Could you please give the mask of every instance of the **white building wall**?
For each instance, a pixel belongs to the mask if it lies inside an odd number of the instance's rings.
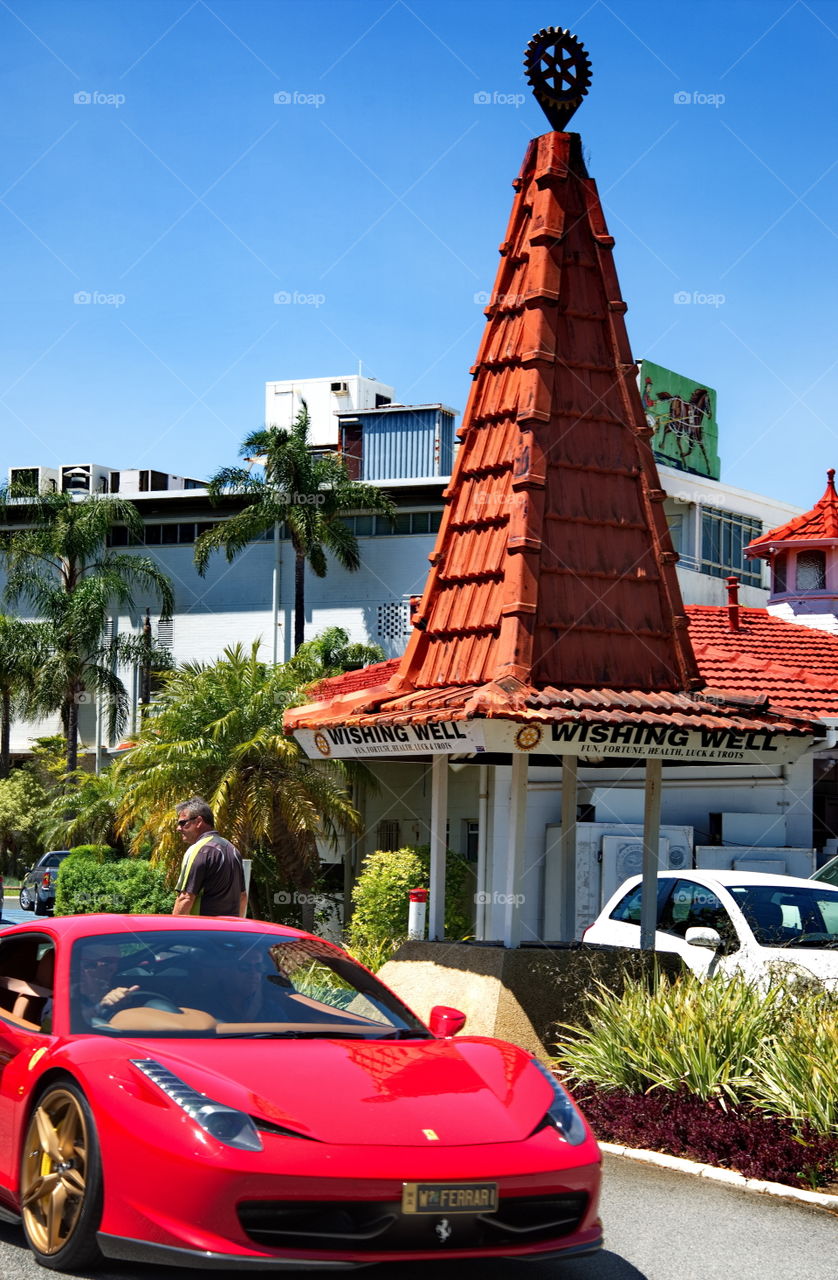
[[[357,847],[362,857],[377,850],[379,824],[384,821],[399,822],[399,844],[404,845],[428,844],[430,840],[431,763],[374,761],[374,770],[378,791],[367,790],[364,802],[364,832]],[[478,820],[478,767],[470,765],[461,769],[449,769],[448,848],[461,855],[466,853],[466,824]]]
[[[787,814],[793,805],[798,788],[789,785],[788,766],[772,770],[763,766],[746,767],[736,765],[725,769],[685,768],[664,768],[661,807],[661,823],[667,825],[686,825],[694,828],[696,844],[710,844],[710,812],[763,814],[777,820],[777,845],[787,844]],[[616,769],[587,774],[597,821],[643,822],[644,795],[642,771],[633,771],[630,776]],[[812,818],[808,814],[808,831],[803,831],[799,822],[794,823],[797,834],[806,837],[789,843],[812,847]],[[807,765],[798,766],[802,774],[808,770],[811,787],[811,758]]]
[[[265,426],[290,427],[305,401],[308,408],[311,422],[310,439],[312,444],[320,446],[336,445],[338,441],[338,424],[335,413],[376,408],[376,396],[387,397],[391,402],[395,395],[394,389],[373,379],[357,375],[339,375],[325,378],[284,380],[267,382],[265,392]],[[345,385],[346,394],[338,394],[332,391],[333,384]]]
[[[785,523],[802,512],[801,508],[777,501],[728,484],[693,475],[665,466],[659,466],[661,483],[668,496],[664,507],[666,518],[673,532],[673,543],[680,556],[677,572],[685,604],[720,605],[727,603],[726,574],[718,577],[701,571],[702,553],[702,508],[710,508],[759,520],[765,531]],[[746,607],[764,607],[768,598],[769,578],[767,566],[761,561],[750,562],[750,568],[760,575],[761,586],[740,582],[739,602]]]

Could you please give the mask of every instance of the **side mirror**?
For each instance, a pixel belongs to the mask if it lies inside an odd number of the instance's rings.
[[[686,944],[705,948],[715,951],[719,950],[722,945],[721,937],[716,929],[707,927],[688,927],[685,934]]]
[[[442,1005],[431,1008],[428,1023],[430,1029],[435,1036],[442,1037],[451,1037],[458,1033],[464,1026],[466,1022],[466,1014],[454,1008]]]

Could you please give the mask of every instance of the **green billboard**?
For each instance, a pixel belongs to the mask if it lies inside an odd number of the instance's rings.
[[[651,442],[656,461],[678,469],[718,480],[720,476],[720,461],[718,451],[718,427],[716,419],[716,394],[715,390],[647,360],[641,360],[639,373],[641,397],[648,424],[654,428],[654,435]]]

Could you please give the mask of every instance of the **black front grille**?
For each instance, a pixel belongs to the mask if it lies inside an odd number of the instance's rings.
[[[576,1231],[587,1207],[589,1197],[584,1193],[570,1193],[553,1196],[501,1198],[497,1213],[482,1215],[403,1215],[399,1201],[310,1202],[306,1201],[248,1201],[237,1206],[240,1224],[251,1240],[264,1248],[343,1253],[350,1249],[363,1252],[416,1251],[439,1249],[441,1253],[470,1249],[534,1244],[560,1238]]]

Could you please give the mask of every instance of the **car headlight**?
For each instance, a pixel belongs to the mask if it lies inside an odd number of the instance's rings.
[[[533,1065],[547,1080],[554,1092],[554,1099],[540,1126],[548,1124],[555,1128],[561,1137],[571,1145],[580,1145],[587,1137],[586,1127],[580,1113],[569,1095],[556,1078],[543,1064],[534,1060]]]
[[[244,1150],[261,1151],[264,1147],[251,1117],[245,1113],[213,1100],[189,1086],[172,1072],[153,1059],[130,1060],[134,1066],[151,1080],[172,1101],[178,1106],[206,1132],[221,1143]]]

